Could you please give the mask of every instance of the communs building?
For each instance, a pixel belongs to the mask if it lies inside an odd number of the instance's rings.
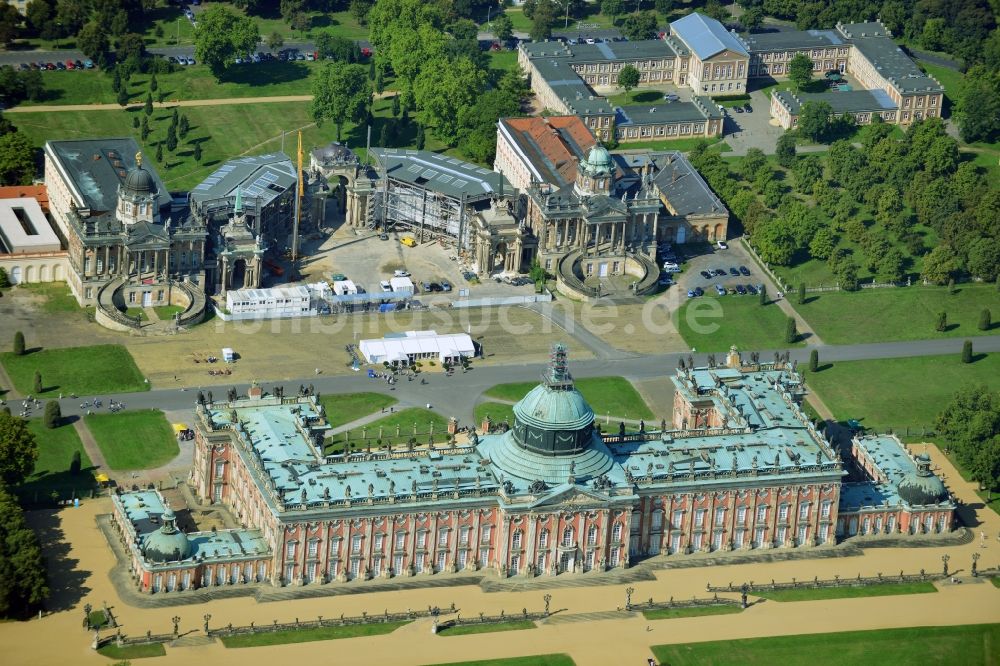
[[[955,503],[924,457],[914,456],[894,437],[858,438],[847,470],[838,453],[799,407],[805,388],[801,375],[787,362],[759,363],[731,350],[724,366],[682,366],[673,374],[674,412],[671,421],[635,432],[603,432],[590,405],[577,390],[568,369],[565,348],[557,345],[541,381],[513,406],[513,424],[498,428],[487,419],[482,432],[444,445],[423,444],[417,427],[367,433],[343,446],[327,447],[329,424],[316,396],[283,397],[252,387],[248,397],[197,405],[192,485],[200,501],[225,505],[245,528],[188,534],[178,531],[172,512],[150,491],[116,495],[113,520],[131,555],[132,572],[143,592],[267,581],[274,585],[335,585],[375,578],[429,576],[468,570],[492,571],[496,576],[593,575],[650,558],[683,559],[694,553],[764,552],[827,548],[855,534],[897,534],[909,539],[955,527]]]

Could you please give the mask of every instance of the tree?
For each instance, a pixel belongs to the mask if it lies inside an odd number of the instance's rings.
[[[189,122],[186,115],[181,115],[178,126],[178,133],[180,138],[186,138],[189,131]]]
[[[70,474],[74,476],[79,474],[81,470],[82,466],[82,458],[79,450],[74,450],[69,468]]]
[[[148,116],[144,115],[142,117],[140,132],[141,139],[144,143],[149,135],[151,130],[149,124]]]
[[[149,90],[155,93],[158,88],[158,84],[157,79],[155,73],[151,77],[149,84]]]
[[[506,14],[502,14],[492,21],[492,32],[495,38],[502,43],[505,43],[513,37],[513,25],[511,20]]]
[[[618,85],[626,90],[626,100],[630,91],[639,85],[640,79],[640,72],[632,64],[628,64],[623,66],[618,75]]]
[[[400,100],[399,95],[394,95],[392,98],[391,112],[393,117],[399,117],[401,109]]]
[[[766,157],[763,152],[758,148],[749,148],[746,154],[740,164],[739,169],[741,176],[748,181],[754,181],[759,173],[768,166]]]
[[[798,341],[798,334],[794,317],[789,317],[786,319],[785,338],[785,342],[788,344],[792,344]]]
[[[768,300],[767,293],[765,285],[761,285],[759,289],[759,305],[763,306],[768,304]]]
[[[801,305],[805,304],[806,298],[806,286],[804,282],[803,282],[798,285],[797,300],[797,304]]]
[[[374,0],[351,0],[349,7],[349,9],[353,17],[362,25],[366,25],[369,13],[375,3]]]
[[[743,14],[739,19],[740,23],[748,32],[752,32],[757,29],[763,24],[764,15],[763,8],[755,6],[745,10]]]
[[[46,427],[52,429],[57,428],[61,423],[62,418],[60,406],[58,400],[49,400],[46,404],[43,420]]]
[[[962,363],[967,364],[972,363],[973,359],[973,344],[971,340],[966,340],[963,344],[961,359]]]
[[[227,67],[232,64],[237,56],[253,51],[260,40],[258,29],[255,21],[248,17],[239,15],[222,5],[211,4],[199,16],[198,24],[195,28],[195,58],[209,66],[215,78],[219,79]]]
[[[359,52],[356,43],[352,40],[329,33],[324,31],[315,37],[315,47],[321,57],[344,63],[352,63],[359,60]],[[372,78],[371,69],[369,71],[369,78]],[[370,65],[374,66],[374,59]]]
[[[194,160],[198,163],[200,163],[202,158],[202,154],[201,141],[194,144],[193,154]]]
[[[631,40],[636,41],[649,39],[653,36],[657,28],[657,21],[655,15],[650,12],[639,12],[628,15],[623,22],[621,29],[622,34]]]
[[[21,15],[13,5],[5,4],[0,7],[0,42],[7,46],[11,45],[17,35],[18,28],[21,22]]]
[[[836,246],[837,241],[836,237],[830,229],[824,226],[817,230],[809,244],[809,253],[811,257],[821,260],[825,260],[829,258]]]
[[[529,33],[532,40],[537,41],[543,41],[552,37],[552,28],[556,19],[556,8],[554,4],[551,0],[541,0],[534,9],[533,15],[528,17],[532,20],[532,24]],[[525,16],[529,15],[525,7]]]
[[[144,105],[144,112],[146,116],[150,116],[153,111],[153,102],[152,95],[148,92],[146,98]]]
[[[5,268],[0,265],[0,289],[10,288],[11,284],[9,277]]]
[[[922,266],[923,270],[921,276],[924,280],[932,284],[945,284],[959,268],[959,258],[951,246],[945,243],[940,243],[932,249],[930,253],[924,257]]]
[[[946,312],[942,311],[937,314],[936,321],[935,330],[938,332],[945,332],[948,326],[947,321],[947,316]]]
[[[461,137],[463,130],[460,120],[469,114],[486,85],[486,73],[467,58],[462,57],[455,60],[435,60],[421,70],[414,84],[414,98],[417,110],[416,117],[425,128],[431,129],[437,138],[449,145],[455,145]]]
[[[28,426],[26,420],[0,412],[0,476],[6,484],[17,485],[33,473],[38,454],[36,441]]]
[[[276,31],[272,31],[267,38],[267,44],[270,50],[275,51],[279,49],[283,46],[284,42],[282,35]]]
[[[34,147],[29,139],[24,133],[15,131],[0,136],[0,185],[25,185],[30,184],[35,174]]]
[[[960,135],[963,141],[968,142],[984,141],[993,142],[1000,136],[1000,74],[983,66],[977,66],[969,69],[965,76],[963,88],[957,104],[955,114],[960,126]]]
[[[21,356],[25,354],[25,339],[23,334],[21,331],[17,331],[14,336],[13,345],[13,353],[16,355]]]
[[[177,128],[179,121],[179,114],[178,107],[174,106],[172,110],[171,118],[170,123],[170,127]]]
[[[787,69],[788,77],[795,86],[797,90],[801,91],[808,85],[812,78],[814,63],[808,56],[803,53],[798,53],[789,61]]]
[[[176,148],[178,143],[176,130],[174,125],[170,125],[167,129],[165,143],[168,151],[173,152]]]
[[[475,22],[466,18],[460,18],[453,21],[448,27],[448,31],[455,40],[476,40],[478,32],[478,28]]]
[[[830,135],[831,126],[832,108],[828,102],[807,101],[802,105],[799,115],[798,131],[803,136],[817,142],[824,140]]]
[[[39,394],[43,392],[43,388],[42,379],[40,372],[36,370],[34,373],[33,382],[33,389],[36,394]]]
[[[612,25],[616,22],[617,17],[625,12],[625,5],[623,0],[601,0],[600,6],[600,10],[602,14],[612,19]]]
[[[0,532],[5,536],[0,541],[0,574],[4,583],[0,588],[0,616],[7,617],[16,616],[27,617],[46,600],[49,594],[43,557],[37,536],[25,521],[24,514],[15,497],[5,488],[0,487]]]
[[[89,21],[77,35],[77,48],[90,59],[99,61],[103,59],[110,49],[110,45],[107,33],[94,21]]]
[[[425,132],[422,124],[418,124],[415,139],[415,145],[417,150],[423,150],[425,146]]]
[[[973,479],[980,483],[989,492],[1000,484],[1000,395],[986,386],[969,385],[958,391],[937,417],[935,427],[941,438],[951,443],[959,462],[969,470]]]
[[[162,163],[164,155],[163,154],[163,142],[158,142],[156,151],[155,158],[157,162]]]
[[[358,65],[341,65],[327,64],[317,75],[312,84],[313,98],[311,112],[318,125],[327,120],[332,121],[337,129],[337,141],[341,139],[343,124],[348,121],[358,121],[363,117],[372,94],[365,67]]]
[[[127,90],[123,87],[118,90],[117,96],[117,101],[119,105],[123,107],[123,108],[127,106],[130,100],[130,96]]]
[[[969,244],[967,254],[967,268],[969,273],[986,281],[993,281],[1000,272],[1000,248],[995,237],[981,237],[975,239]]]
[[[818,372],[819,358],[818,350],[813,349],[810,351],[809,362],[809,371],[813,373]]]
[[[988,331],[992,328],[991,319],[991,313],[990,309],[986,308],[981,311],[980,317],[978,325],[978,329],[982,331]]]
[[[670,15],[674,8],[675,0],[654,0],[654,7],[657,12],[665,17]]]
[[[796,144],[794,135],[790,132],[786,132],[779,137],[776,147],[776,155],[778,163],[785,168],[791,168],[794,166],[796,157]]]
[[[794,233],[788,223],[781,218],[776,218],[760,225],[751,238],[761,259],[769,264],[788,265],[797,247]]]

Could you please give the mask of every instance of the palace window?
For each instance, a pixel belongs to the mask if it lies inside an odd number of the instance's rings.
[[[612,542],[618,542],[621,540],[622,532],[622,527],[621,523],[614,523],[612,530]]]
[[[522,531],[519,529],[513,533],[512,542],[512,549],[520,549],[522,540]]]
[[[539,538],[539,547],[544,548],[548,547],[548,542],[549,532],[547,529],[543,529],[540,533]]]
[[[768,507],[765,505],[757,507],[757,516],[756,518],[757,522],[761,522],[766,521],[767,517],[767,513]]]
[[[799,505],[799,520],[807,520],[809,516],[810,508],[809,503],[804,503]]]
[[[789,511],[789,504],[781,504],[779,507],[779,514],[778,518],[781,522],[787,520]]]
[[[671,527],[675,529],[680,529],[683,518],[683,510],[674,510],[672,516]]]
[[[651,526],[652,531],[658,531],[662,530],[663,518],[663,513],[660,511],[654,511],[652,515]]]
[[[426,547],[427,532],[423,531],[418,533],[417,538],[417,547],[422,548]]]
[[[318,551],[319,541],[315,539],[311,539],[308,543],[308,557],[313,558],[318,557]]]
[[[726,509],[720,508],[715,511],[715,525],[720,526],[724,525],[726,512]]]
[[[829,518],[831,514],[832,504],[832,500],[824,500],[821,505],[821,517],[825,518]]]
[[[439,532],[438,545],[441,547],[446,547],[448,544],[448,529],[443,529]]]
[[[591,525],[588,530],[587,539],[587,543],[592,546],[596,544],[597,530],[597,526]]]
[[[215,478],[219,479],[223,477],[225,468],[225,461],[221,460],[217,460],[215,464]]]
[[[574,532],[572,528],[566,527],[563,532],[562,543],[563,546],[568,546],[572,544],[573,540]]]
[[[487,548],[480,550],[480,564],[483,568],[489,566],[490,552],[491,551]]]
[[[806,526],[800,526],[798,530],[797,545],[804,545],[806,541],[807,537],[807,530]]]
[[[376,534],[374,537],[374,544],[373,544],[375,551],[382,551],[383,547],[384,535],[380,534]]]
[[[543,552],[538,554],[536,562],[536,570],[541,573],[545,571],[546,567],[547,553]]]
[[[405,539],[406,533],[402,531],[398,531],[395,536],[395,549],[403,549],[405,546]]]
[[[784,546],[787,538],[787,527],[782,526],[778,528],[776,540],[780,546]]]
[[[286,544],[286,559],[294,559],[296,555],[296,549],[297,543],[293,541]]]
[[[462,526],[459,531],[459,543],[462,545],[467,545],[469,541],[470,528],[466,526]]]
[[[392,572],[393,574],[398,575],[402,573],[404,566],[404,557],[402,554],[398,554],[393,557]]]
[[[362,535],[353,535],[351,539],[351,549],[352,553],[359,553],[361,549],[362,541]]]
[[[490,541],[491,536],[492,526],[490,525],[485,525],[481,527],[481,541],[485,543]]]
[[[704,525],[704,522],[706,511],[705,509],[696,509],[695,514],[694,523],[695,527],[700,527]]]
[[[746,520],[747,506],[739,506],[737,510],[737,514],[736,521],[737,524],[745,524]]]

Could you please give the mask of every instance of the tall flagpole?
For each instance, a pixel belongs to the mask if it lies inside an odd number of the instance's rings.
[[[301,130],[298,130],[297,170],[296,201],[295,216],[293,230],[292,253],[292,263],[296,262],[298,257],[299,231],[301,212],[301,203],[304,190],[304,185],[302,177],[302,139]]]

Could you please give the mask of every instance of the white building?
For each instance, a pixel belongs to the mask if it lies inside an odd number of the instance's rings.
[[[415,290],[412,280],[408,277],[394,277],[389,280],[393,292],[403,294],[413,294]]]
[[[226,307],[230,314],[253,314],[268,318],[284,316],[306,316],[314,314],[311,310],[311,290],[305,286],[292,286],[266,289],[249,289],[229,290],[226,295]]]
[[[410,331],[400,334],[389,335],[381,339],[361,340],[360,350],[367,362],[378,364],[385,363],[407,365],[419,360],[430,359],[443,363],[458,363],[463,357],[471,357],[475,355],[474,343],[469,335],[464,333],[439,335],[433,330],[427,331]]]
[[[339,296],[347,294],[357,294],[358,292],[357,286],[351,280],[333,281],[333,290],[335,294]]]
[[[37,200],[29,197],[0,199],[0,254],[22,254],[46,252],[59,252],[61,248],[60,240],[51,227]]]

